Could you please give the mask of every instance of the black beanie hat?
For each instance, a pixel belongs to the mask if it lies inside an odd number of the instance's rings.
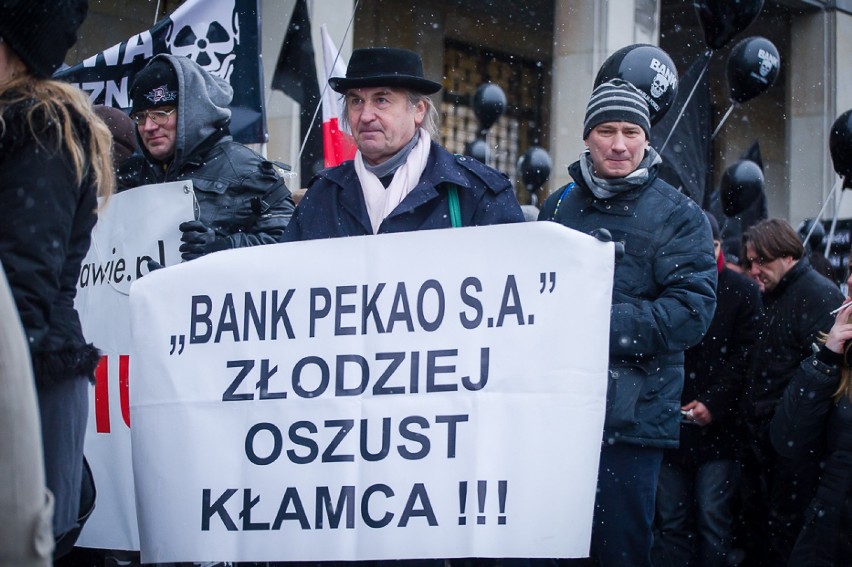
[[[0,38],[11,47],[33,75],[42,78],[49,78],[63,62],[67,52],[76,42],[78,29],[86,17],[88,9],[88,0],[0,0]]]
[[[178,80],[176,71],[166,58],[155,58],[136,75],[130,89],[130,95],[132,103],[131,114],[160,106],[178,106]]]
[[[640,126],[645,133],[646,138],[650,140],[650,118],[647,102],[639,91],[629,82],[619,79],[613,79],[595,87],[588,103],[584,121],[583,140],[587,139],[591,131],[598,125],[605,122],[620,121],[628,122]]]

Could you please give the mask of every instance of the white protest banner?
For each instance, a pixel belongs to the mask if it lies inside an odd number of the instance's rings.
[[[75,306],[80,315],[84,336],[101,350],[102,357],[96,373],[96,384],[92,393],[85,445],[85,453],[93,472],[97,493],[96,505],[76,544],[85,547],[139,550],[130,444],[129,392],[131,343],[129,297],[130,285],[147,273],[150,258],[164,266],[180,263],[180,223],[193,218],[192,182],[176,182],[166,184],[142,186],[114,195],[98,216],[89,251],[82,264]]]
[[[131,306],[137,380],[131,392],[133,456],[143,562],[397,559],[468,557],[578,557],[588,552],[605,405],[613,247],[554,223],[543,222],[289,243],[220,252],[149,275],[132,287]]]

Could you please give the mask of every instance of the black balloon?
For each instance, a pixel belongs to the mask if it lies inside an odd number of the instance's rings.
[[[479,86],[474,96],[473,105],[473,110],[479,122],[482,131],[488,130],[497,120],[504,111],[507,99],[503,91],[498,85],[491,83],[486,83]]]
[[[724,212],[728,216],[734,216],[740,214],[759,198],[764,189],[764,179],[763,172],[757,164],[750,160],[739,160],[726,169],[722,177],[720,187],[720,198]]]
[[[780,69],[780,56],[773,43],[766,38],[755,36],[741,40],[732,50],[727,60],[727,75],[731,100],[737,103],[743,103],[757,96],[767,90],[777,79]]]
[[[522,155],[519,161],[519,170],[521,174],[521,179],[527,190],[534,193],[540,189],[548,179],[552,169],[552,161],[547,151],[540,147],[536,146],[532,146]]]
[[[599,70],[594,83],[595,88],[604,82],[617,78],[630,82],[638,89],[648,104],[652,124],[658,122],[672,105],[676,95],[678,83],[678,74],[674,63],[668,54],[658,47],[648,44],[635,44],[620,49],[607,58]]]
[[[836,119],[831,128],[829,139],[829,148],[835,171],[848,180],[852,177],[852,110],[847,110]]]
[[[464,155],[467,156],[472,157],[478,160],[482,163],[486,163],[487,145],[484,139],[477,138],[466,144],[464,151]]]
[[[763,0],[695,0],[694,6],[705,37],[705,41],[709,48],[716,50],[727,44],[735,35],[744,30],[758,17],[763,5]]]

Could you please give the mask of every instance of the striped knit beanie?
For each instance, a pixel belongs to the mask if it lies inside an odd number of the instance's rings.
[[[587,139],[591,131],[598,125],[605,122],[622,121],[638,125],[643,129],[647,138],[650,139],[650,120],[648,106],[641,93],[629,82],[619,79],[613,79],[597,86],[593,91],[587,106],[584,122],[583,139]]]

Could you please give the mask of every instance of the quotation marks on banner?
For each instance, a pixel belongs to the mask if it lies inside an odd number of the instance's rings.
[[[540,275],[541,287],[539,293],[544,293],[547,286],[548,278],[550,282],[550,286],[547,290],[548,293],[552,293],[554,291],[556,282],[556,272],[544,273],[543,271]]]
[[[488,494],[488,482],[484,480],[478,480],[476,483],[476,497],[477,507],[476,524],[485,526],[487,517],[485,513],[486,505]],[[506,502],[508,482],[500,479],[497,483],[498,514],[497,519],[497,525],[506,525],[507,521],[506,515]],[[468,495],[468,481],[459,481],[459,503],[460,515],[458,521],[459,525],[467,525],[467,520],[466,511],[469,509],[467,505]]]
[[[181,336],[172,335],[170,339],[170,343],[171,347],[169,354],[171,355],[175,354],[176,349],[179,349],[176,354],[180,355],[183,353],[185,345],[185,335],[179,335]]]

